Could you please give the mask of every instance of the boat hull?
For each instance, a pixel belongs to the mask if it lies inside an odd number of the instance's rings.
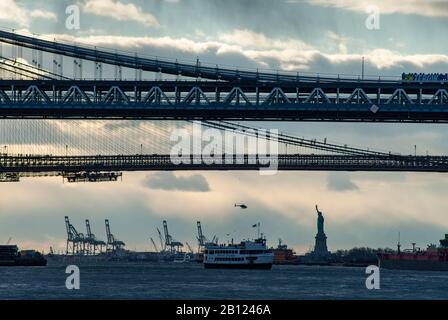
[[[420,260],[406,260],[380,260],[380,267],[385,269],[404,270],[427,271],[448,271],[448,261],[442,261]]]
[[[270,270],[272,267],[272,263],[268,263],[248,264],[234,264],[214,263],[204,263],[204,268],[209,269],[257,269]]]

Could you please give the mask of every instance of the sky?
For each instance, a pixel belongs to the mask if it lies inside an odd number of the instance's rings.
[[[112,231],[132,249],[151,250],[149,237],[157,238],[156,227],[161,228],[162,220],[167,218],[172,236],[195,247],[196,221],[201,219],[206,235],[210,238],[215,234],[223,241],[253,237],[256,231],[250,226],[259,221],[270,245],[276,245],[278,237],[301,253],[309,250],[313,244],[316,227],[315,204],[324,212],[329,250],[359,246],[394,247],[400,230],[403,245],[409,247],[415,242],[422,247],[438,241],[448,230],[446,194],[448,182],[444,174],[387,173],[281,172],[271,177],[261,176],[256,172],[176,172],[124,173],[123,181],[109,184],[63,184],[60,178],[24,179],[21,183],[0,185],[0,242],[6,242],[9,237],[23,247],[48,251],[49,245],[62,250],[65,240],[64,216],[69,215],[75,226],[84,232],[84,219],[89,218],[96,235],[104,239],[104,218],[110,218]],[[361,61],[365,56],[365,74],[374,77],[399,77],[402,72],[448,72],[448,42],[443,41],[448,30],[448,1],[436,0],[278,0],[274,1],[262,0],[80,0],[76,1],[50,0],[1,0],[0,5],[0,28],[67,41],[167,58],[247,68],[272,69],[300,72],[360,75]],[[418,153],[446,154],[448,149],[446,141],[447,129],[445,125],[294,123],[258,123],[264,126],[304,136],[405,153],[413,153],[416,144]],[[66,8],[75,4],[80,12],[80,29],[71,30],[66,27]],[[237,210],[232,204],[242,202],[250,207],[246,210]],[[93,68],[85,63],[84,73],[91,76]],[[70,64],[66,61],[65,72],[71,76]],[[51,57],[45,57],[44,66],[51,63]],[[6,56],[11,48],[4,47],[3,52]]]

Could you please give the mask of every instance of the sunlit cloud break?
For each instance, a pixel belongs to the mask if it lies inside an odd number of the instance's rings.
[[[264,68],[273,68],[272,61],[276,62],[281,69],[291,71],[313,71],[313,66],[318,65],[320,61],[325,61],[329,64],[335,65],[344,64],[352,64],[357,65],[361,59],[365,56],[366,62],[379,71],[392,68],[400,68],[404,70],[410,66],[416,71],[436,65],[445,64],[448,68],[448,55],[442,54],[405,54],[390,49],[380,48],[373,49],[368,52],[350,53],[347,49],[347,43],[350,39],[335,37],[331,33],[327,33],[328,42],[332,41],[339,47],[339,52],[324,52],[322,49],[306,43],[300,40],[290,38],[280,39],[270,38],[263,34],[248,30],[235,29],[230,33],[222,33],[203,41],[197,41],[184,37],[164,36],[160,37],[136,36],[94,35],[79,37],[66,34],[55,35],[51,34],[43,36],[49,39],[55,38],[69,42],[74,42],[87,45],[95,45],[109,47],[122,47],[128,49],[146,47],[173,49],[183,53],[202,54],[212,53],[218,56],[236,54],[255,62]]]
[[[144,24],[149,27],[159,27],[159,22],[152,14],[143,12],[143,9],[131,3],[126,4],[118,1],[108,0],[88,0],[83,6],[83,10],[88,13],[95,14],[95,15],[109,17],[118,21],[133,21]]]
[[[445,0],[400,0],[399,5],[397,2],[389,0],[377,0],[373,1],[369,0],[289,0],[288,2],[295,3],[293,2],[300,3],[306,2],[313,5],[338,8],[361,12],[366,12],[366,9],[372,6],[376,6],[382,14],[410,14],[434,17],[448,17],[448,2]]]

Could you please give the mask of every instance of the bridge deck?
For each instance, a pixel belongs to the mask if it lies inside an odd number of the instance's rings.
[[[263,156],[243,155],[230,157],[190,156],[185,158],[183,163],[179,164],[171,160],[170,155],[137,155],[89,156],[46,156],[24,155],[17,156],[1,155],[0,160],[0,174],[10,173],[81,172],[147,171],[206,170],[259,170],[273,164],[281,171],[298,171],[302,170],[311,171],[394,171],[423,172],[448,172],[448,157],[444,156],[378,156],[324,155],[279,155],[277,159]]]
[[[2,80],[0,84],[0,117],[9,118],[19,118],[134,119],[173,119],[230,120],[271,120],[393,122],[448,122],[448,85],[443,83],[405,84],[399,86],[391,84],[356,82],[344,83],[315,83],[311,84],[238,82],[206,81],[124,81],[42,80]]]

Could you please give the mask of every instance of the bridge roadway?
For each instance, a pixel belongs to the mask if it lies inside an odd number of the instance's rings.
[[[208,171],[233,170],[257,170],[268,167],[270,158],[265,156],[244,155],[234,156],[226,160],[223,155],[213,157],[190,156],[186,158],[183,164],[176,164],[171,161],[170,155],[144,155],[80,156],[8,155],[2,154],[0,158],[0,174],[23,173],[52,173],[56,172],[65,173],[90,172],[144,171],[151,171],[204,170]],[[357,155],[283,155],[278,156],[276,163],[280,171],[369,171],[448,172],[448,156],[399,156],[393,155],[389,156]],[[223,161],[215,161],[219,158]]]
[[[171,120],[186,119],[211,120],[263,120],[377,122],[411,122],[448,123],[448,83],[405,83],[398,85],[394,83],[353,81],[349,82],[309,83],[236,81],[232,82],[216,81],[116,81],[94,80],[0,80],[0,117],[6,118],[107,119],[167,119]]]

